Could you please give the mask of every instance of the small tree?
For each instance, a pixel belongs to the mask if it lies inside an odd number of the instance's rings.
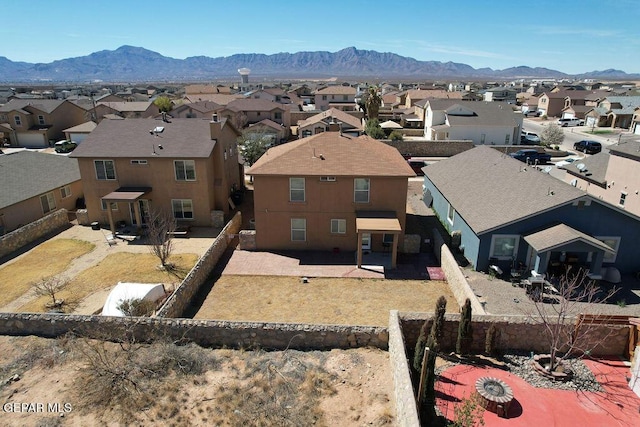
[[[564,139],[564,133],[562,129],[557,125],[551,122],[541,133],[541,140],[543,145],[548,146],[556,144],[561,144]]]
[[[369,136],[376,139],[385,139],[386,135],[380,126],[378,119],[367,119],[365,126],[365,133]]]
[[[458,335],[456,345],[456,352],[459,354],[467,354],[470,348],[472,340],[472,323],[471,325],[472,314],[471,301],[467,298],[464,305],[462,309],[459,325],[458,331]]]
[[[424,322],[417,342],[415,347],[413,367],[418,372],[420,372],[422,368],[422,361],[425,347],[428,346],[433,350],[439,345],[438,341],[442,336],[442,326],[444,322],[444,317],[446,310],[447,299],[443,296],[440,296],[436,303],[435,314],[428,338],[426,332],[428,325],[428,321]]]
[[[569,275],[569,268],[556,286],[559,294],[557,302],[552,304],[545,303],[544,298],[539,297],[533,298],[534,308],[532,312],[528,313],[531,320],[538,324],[542,324],[547,332],[550,359],[547,371],[554,372],[568,358],[572,356],[583,356],[606,341],[610,334],[594,334],[597,325],[577,315],[584,311],[585,306],[601,303],[605,303],[611,299],[617,291],[616,287],[611,289],[602,296],[600,287],[587,277],[587,271],[581,269],[574,275]],[[573,320],[577,316],[578,321]]]
[[[273,143],[273,136],[263,132],[249,131],[245,131],[237,140],[241,152],[244,159],[249,166],[252,166],[268,149]]]
[[[154,105],[158,107],[161,112],[169,112],[172,108],[172,102],[168,97],[164,96],[159,96],[153,101]]]
[[[44,278],[34,284],[34,290],[37,295],[42,296],[46,296],[51,298],[51,302],[47,303],[46,306],[48,308],[59,308],[64,304],[64,300],[58,300],[55,295],[60,292],[63,288],[67,286],[68,282],[64,279],[59,278],[55,277],[50,277],[48,278]]]
[[[173,235],[176,229],[176,222],[171,213],[164,211],[151,211],[148,224],[148,238],[150,245],[150,252],[159,259],[163,268],[171,270],[173,266],[167,262],[173,252]]]

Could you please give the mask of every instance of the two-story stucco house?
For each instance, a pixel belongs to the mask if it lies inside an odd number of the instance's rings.
[[[20,147],[39,148],[48,147],[50,143],[65,138],[64,129],[81,124],[87,121],[87,111],[72,102],[65,100],[39,99],[12,99],[6,104],[0,107],[0,121],[3,125],[3,132],[8,135],[11,145]]]
[[[329,86],[318,90],[314,92],[314,101],[316,109],[323,111],[333,108],[345,111],[352,111],[356,110],[357,105],[355,102],[356,88],[348,86],[334,85],[336,86]]]
[[[172,212],[175,219],[196,226],[213,226],[214,211],[230,213],[229,196],[243,184],[242,170],[238,161],[237,138],[240,134],[227,120],[218,121],[215,116],[212,121],[196,119],[174,119],[167,121],[143,119],[103,120],[72,154],[78,160],[89,219],[110,226],[114,231],[114,223],[122,222],[139,226],[146,223],[148,211]]]
[[[359,267],[362,260],[362,251],[382,251],[388,248],[392,255],[392,267],[395,267],[399,242],[403,241],[405,231],[407,178],[415,175],[405,160],[395,148],[367,136],[353,137],[333,130],[271,148],[247,172],[253,176],[256,247],[260,250],[328,250],[357,251]]]
[[[514,112],[512,106],[506,103],[451,100],[429,100],[425,106],[424,129],[424,135],[427,140],[472,140],[475,145],[502,145],[519,144],[523,119],[522,114]]]

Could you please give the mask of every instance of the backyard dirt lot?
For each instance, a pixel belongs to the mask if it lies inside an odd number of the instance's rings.
[[[307,283],[303,283],[300,277],[274,276],[237,276],[224,274],[218,279],[195,318],[243,321],[259,321],[276,322],[388,326],[389,310],[410,311],[433,311],[435,302],[439,296],[443,295],[448,299],[447,311],[454,313],[459,312],[459,307],[446,282],[421,280],[393,280],[354,278],[329,278],[325,277],[309,278]]]
[[[194,345],[177,346],[169,343],[120,345],[76,338],[47,339],[32,337],[0,337],[0,399],[4,409],[0,414],[0,424],[4,426],[90,426],[107,425],[228,426],[251,425],[380,426],[395,425],[395,407],[393,403],[393,385],[387,352],[376,349],[364,349],[301,352],[292,350],[273,352],[204,349]]]

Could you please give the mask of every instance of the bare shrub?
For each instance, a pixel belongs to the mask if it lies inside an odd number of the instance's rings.
[[[148,240],[150,244],[150,252],[159,259],[163,268],[171,271],[172,267],[168,262],[173,250],[173,234],[176,230],[177,224],[171,213],[166,211],[151,211],[148,224]]]
[[[117,305],[117,309],[121,311],[125,316],[133,316],[138,317],[149,316],[153,313],[156,308],[156,303],[153,301],[147,300],[140,298],[132,298],[121,300]]]
[[[46,278],[43,278],[32,286],[37,296],[45,296],[51,298],[50,302],[46,303],[45,307],[49,309],[54,308],[60,308],[64,304],[64,300],[60,300],[56,298],[56,294],[60,292],[63,288],[67,286],[68,281],[64,279],[56,277],[50,277]]]

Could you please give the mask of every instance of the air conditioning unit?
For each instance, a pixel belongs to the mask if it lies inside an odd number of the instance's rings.
[[[570,185],[576,187],[577,187],[578,180],[576,179],[574,179],[570,181]]]

